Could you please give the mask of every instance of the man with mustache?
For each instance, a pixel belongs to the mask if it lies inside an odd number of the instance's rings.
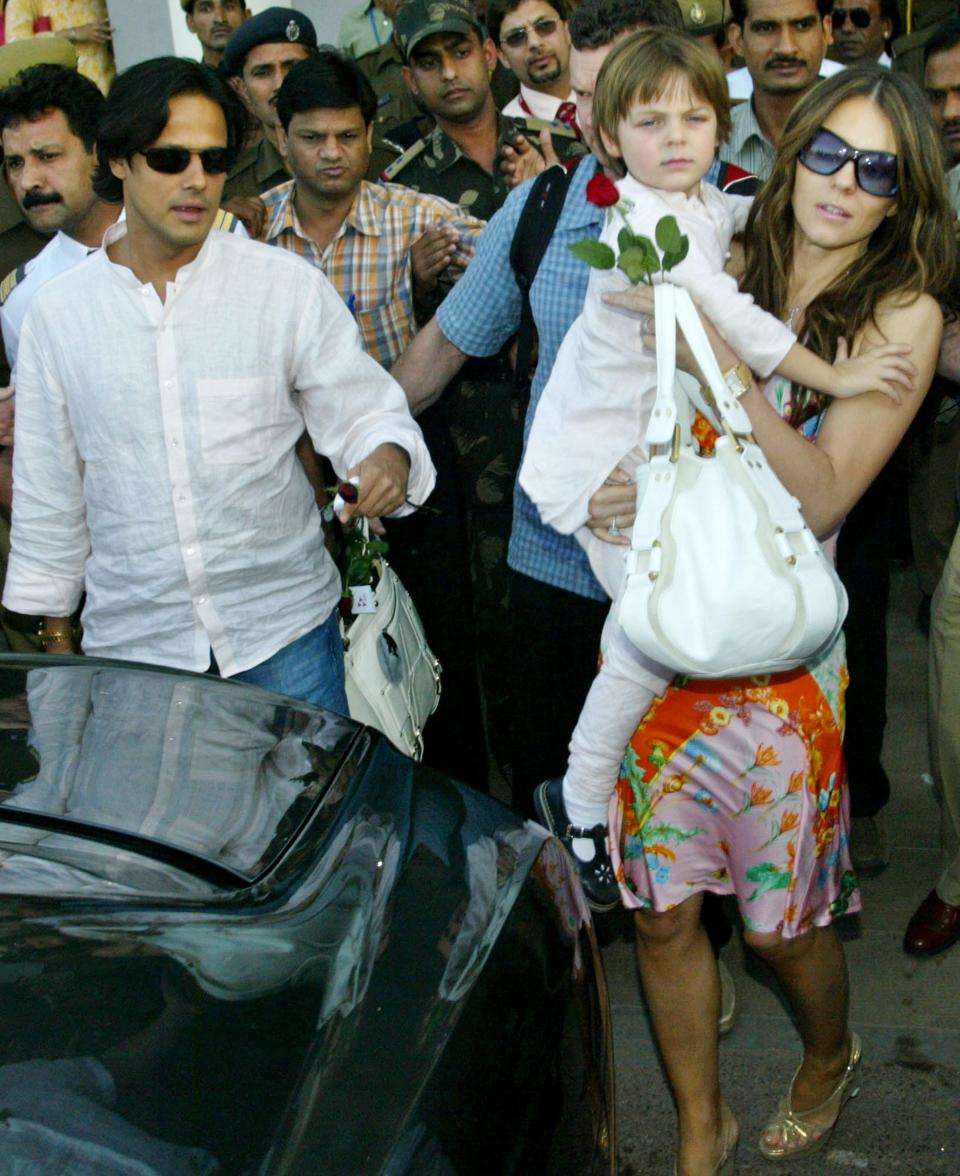
[[[835,5],[832,14],[834,45],[831,56],[846,66],[865,62],[876,62],[887,67],[891,66],[890,45],[900,34],[900,14],[897,0],[846,0],[841,4]]]
[[[0,119],[5,178],[24,217],[33,229],[53,239],[33,261],[9,274],[0,286],[0,319],[10,369],[15,367],[21,324],[35,291],[52,277],[75,264],[100,246],[105,230],[117,220],[121,206],[101,200],[93,190],[93,175],[96,168],[95,135],[105,99],[96,85],[72,69],[42,63],[23,72],[15,83],[0,92]]]
[[[513,72],[520,82],[520,93],[502,109],[504,114],[550,121],[559,120],[578,132],[575,111],[575,96],[571,90],[569,68],[570,44],[564,0],[499,0],[491,6],[488,22],[491,36],[496,44],[501,62]]]
[[[202,47],[202,64],[215,70],[220,64],[227,44],[231,36],[250,15],[243,0],[181,0],[181,5],[186,15],[187,28],[196,35]]]
[[[831,0],[732,0],[729,37],[735,55],[743,57],[753,85],[752,98],[733,109],[733,130],[727,143],[720,147],[720,158],[765,180],[770,174],[783,126],[799,100],[817,81],[828,46],[832,43]]]

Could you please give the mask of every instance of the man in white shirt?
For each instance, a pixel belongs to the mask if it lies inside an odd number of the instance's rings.
[[[847,0],[841,4],[835,4],[831,12],[834,43],[831,53],[836,60],[846,66],[874,62],[889,68],[892,62],[888,47],[900,34],[900,14],[897,0]]]
[[[197,63],[167,57],[143,63],[121,74],[109,97],[99,131],[97,191],[106,199],[123,198],[127,220],[108,230],[103,249],[47,284],[27,313],[20,342],[12,549],[4,597],[7,608],[44,616],[44,644],[53,653],[74,650],[69,621],[85,589],[83,649],[92,654],[221,673],[346,713],[337,609],[340,576],[325,549],[313,494],[294,452],[304,427],[341,477],[359,477],[358,498],[340,516],[399,513],[430,494],[433,467],[399,387],[362,349],[353,319],[323,276],[296,257],[226,233],[212,232],[227,168],[242,134],[237,109],[217,77]]]
[[[490,34],[496,45],[500,61],[515,74],[520,83],[520,93],[503,108],[503,113],[509,116],[562,122],[579,133],[576,123],[575,96],[571,88],[569,68],[570,44],[564,0],[497,0],[489,8],[488,23]]]

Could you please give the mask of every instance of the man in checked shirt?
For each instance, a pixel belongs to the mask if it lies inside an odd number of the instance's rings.
[[[240,134],[237,106],[218,78],[198,63],[164,57],[135,66],[116,80],[99,127],[97,191],[107,199],[122,197],[128,218],[107,232],[103,249],[42,287],[24,318],[19,352],[12,547],[3,602],[15,611],[42,615],[44,645],[52,652],[74,651],[70,619],[85,589],[83,650],[87,653],[201,671],[209,669],[345,713],[342,652],[336,617],[340,578],[326,550],[314,497],[294,450],[304,428],[340,476],[359,476],[359,500],[340,516],[402,513],[431,492],[434,468],[395,381],[364,352],[353,320],[324,276],[292,256],[211,229]]]

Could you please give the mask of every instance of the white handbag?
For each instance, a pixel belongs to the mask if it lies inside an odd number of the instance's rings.
[[[399,750],[417,760],[423,756],[423,730],[428,718],[438,707],[441,689],[441,667],[428,646],[423,627],[411,597],[387,562],[381,557],[375,561],[374,611],[359,613],[340,623],[343,640],[347,698],[351,718],[380,730]]]
[[[655,287],[657,362],[657,394],[646,437],[652,455],[644,477],[638,479],[638,504],[618,621],[629,639],[649,658],[687,676],[710,678],[754,676],[792,669],[815,658],[837,638],[847,612],[847,593],[802,516],[798,502],[780,483],[752,435],[749,416],[726,385],[693,302],[685,290],[664,282]],[[706,405],[693,378],[676,371],[676,329],[679,325],[710,387],[715,405]],[[692,401],[721,433],[712,456],[701,455],[691,436]]]

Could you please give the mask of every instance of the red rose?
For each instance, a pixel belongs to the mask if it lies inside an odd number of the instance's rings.
[[[608,207],[617,204],[620,198],[616,184],[606,175],[598,172],[588,183],[586,187],[586,197],[589,202],[600,207]]]
[[[358,500],[358,489],[354,484],[345,481],[338,484],[338,492],[344,503],[351,504],[355,504]]]

